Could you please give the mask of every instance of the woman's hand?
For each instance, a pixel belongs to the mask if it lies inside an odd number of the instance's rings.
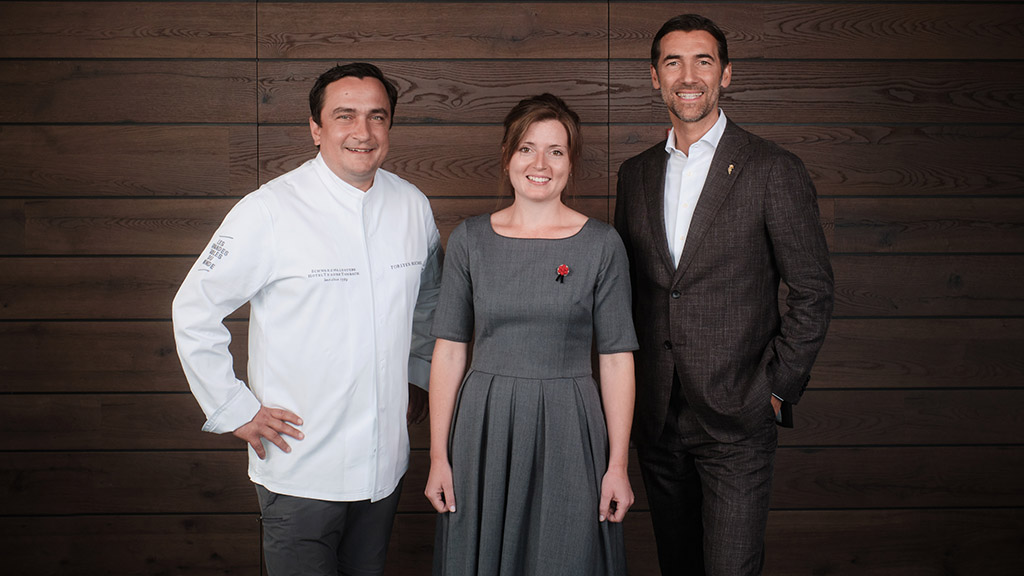
[[[599,521],[621,522],[624,518],[626,513],[634,502],[634,495],[625,469],[615,468],[609,468],[604,477],[602,483],[601,496],[599,508]]]
[[[456,512],[451,466],[446,462],[432,461],[425,491],[425,495],[438,513]]]

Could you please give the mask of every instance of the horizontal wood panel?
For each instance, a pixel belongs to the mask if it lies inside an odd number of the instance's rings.
[[[157,123],[252,123],[256,112],[256,62],[229,60],[157,61],[0,60],[0,123],[111,123],[134,122]]]
[[[999,316],[1024,314],[1024,256],[939,255],[905,256],[900,255],[874,256],[834,255],[831,259],[835,274],[835,316]]]
[[[382,167],[416,184],[428,197],[492,197],[497,195],[503,174],[500,164],[502,128],[498,126],[433,126],[396,124],[391,131],[389,153]],[[264,183],[297,167],[315,154],[308,127],[304,126],[266,126],[260,128],[260,182]],[[577,195],[607,195],[609,187],[607,129],[603,126],[584,126],[582,130],[583,156],[579,166],[573,168]]]
[[[0,239],[0,254],[48,255],[151,254],[198,255],[203,250],[229,210],[239,201],[235,198],[182,200],[148,199],[0,200],[0,224],[8,230]],[[20,227],[21,235],[14,234]]]
[[[955,252],[1024,253],[1024,202],[1017,198],[951,199],[851,199],[841,198],[835,200],[833,250],[837,252]]]
[[[959,253],[1018,254],[1024,252],[1024,203],[1015,198],[987,197],[927,198],[864,198],[824,197],[819,193],[818,203],[822,224],[830,250],[835,255],[846,253],[870,253],[889,254],[898,253],[953,254]]]
[[[839,508],[844,509],[871,508],[968,507],[1021,507],[1024,497],[1019,488],[1024,482],[1024,446],[1004,448],[984,447],[946,447],[828,448],[812,449],[780,448],[777,452],[771,506],[776,509]]]
[[[995,316],[1024,314],[1024,256],[889,255],[883,256],[834,255],[832,259],[836,280],[835,316]],[[0,281],[0,320],[81,319],[165,319],[169,317],[171,299],[194,260],[190,257],[28,258],[0,257],[0,268],[6,271]],[[607,199],[591,199],[582,201],[583,212],[590,213],[592,204],[604,214]],[[452,200],[468,207],[476,203],[491,204],[492,199],[474,201]],[[487,211],[484,205],[467,210],[467,214]]]
[[[6,421],[0,425],[0,434],[7,437],[0,442],[0,450],[155,450],[178,449],[207,450],[244,450],[245,444],[230,434],[214,434],[201,431],[206,418],[191,393],[177,394],[117,394],[7,395],[0,410]]]
[[[994,319],[834,319],[812,371],[810,388],[948,388],[1019,387],[1024,380],[1024,358],[1019,352],[1024,349],[1024,320],[1013,318]]]
[[[1,122],[19,123],[32,122],[252,122],[253,107],[259,98],[258,122],[300,124],[308,119],[308,92],[315,78],[327,67],[320,61],[261,62],[258,86],[253,83],[256,63],[243,61],[0,61]],[[911,122],[939,124],[954,116],[960,123],[1021,123],[1024,107],[1009,96],[1024,88],[1024,70],[1018,62],[988,63],[929,62],[893,63],[882,71],[873,63],[855,61],[844,64],[841,77],[831,62],[734,62],[733,84],[723,93],[722,106],[733,119],[742,122]],[[415,62],[401,60],[382,63],[385,72],[397,82],[401,94],[395,115],[399,123],[474,123],[497,124],[518,100],[547,90],[566,99],[586,123],[665,123],[665,110],[658,93],[651,88],[648,67],[641,61],[612,61],[611,68],[612,95],[608,94],[608,62],[551,60],[541,69],[527,61],[510,61],[498,71],[489,61]]]
[[[1018,352],[1024,348],[1024,320],[1016,319],[835,319],[812,372],[810,392],[820,389],[949,388],[982,388],[1019,387],[1024,380],[1024,360]],[[177,358],[170,321],[160,322],[0,322],[0,393],[184,392],[188,389]],[[245,380],[247,353],[247,322],[227,322],[233,338],[230,347],[235,360],[235,373]],[[815,414],[801,403],[797,413]]]
[[[769,514],[766,542],[767,554],[764,575],[808,574],[838,576],[933,576],[937,574],[985,574],[1007,576],[1024,572],[1024,557],[1019,550],[1024,521],[1019,510],[1011,509],[996,510],[969,509],[961,510],[775,511]]]
[[[116,258],[0,258],[0,268],[6,272],[0,279],[0,320],[30,319],[169,319],[173,297],[195,259],[188,257],[164,258]]]
[[[119,515],[0,518],[0,531],[5,537],[5,573],[42,576],[64,576],[70,574],[104,574],[110,576],[186,574],[200,576],[252,576],[260,573],[260,526],[258,513],[234,515],[205,514],[178,516],[144,515]]]
[[[1010,576],[1024,570],[1024,560],[1015,551],[1022,527],[1019,513],[1012,510],[972,510],[912,511],[773,511],[769,514],[766,542],[765,576],[787,576],[797,574],[841,576],[883,575],[898,576],[932,576],[936,574],[995,574]],[[429,563],[431,549],[410,551],[395,542],[401,533],[400,542],[428,542],[432,539],[434,519],[420,515],[398,515],[389,558],[392,567],[398,562],[405,571],[400,574],[430,574],[428,569],[418,567]],[[659,574],[654,537],[649,511],[630,511],[624,524],[629,575],[634,576]]]
[[[94,196],[240,196],[256,188],[256,128],[252,126],[24,126],[0,126],[0,197]],[[940,127],[747,125],[752,132],[776,142],[799,155],[806,164],[821,195],[1017,195],[1024,186],[1024,167],[1017,152],[1024,144],[1024,129],[1013,127],[973,126]],[[396,124],[392,130],[391,149],[385,167],[416,183],[430,196],[481,196],[493,193],[498,176],[501,130],[499,126],[433,126]],[[610,177],[610,193],[614,193],[615,173],[623,160],[664,139],[669,116],[664,112],[661,125],[612,126],[610,160],[606,160],[606,128],[584,126],[585,162],[578,191],[583,194],[603,194],[601,179]],[[260,184],[316,155],[305,123],[300,126],[266,126],[258,128]]]
[[[0,322],[0,393],[168,392],[181,393],[189,390],[177,356],[171,321],[157,322]],[[245,379],[247,354],[247,322],[227,322],[233,336],[230,348],[235,360],[235,373]]]
[[[209,452],[44,452],[6,453],[0,464],[0,515],[65,515],[86,514],[253,513],[259,510],[255,491],[247,475],[247,454],[243,451],[213,451]]]
[[[822,391],[810,389],[795,412],[796,426],[791,430],[781,430],[779,441],[782,446],[849,446],[1019,444],[1019,431],[1024,428],[1024,418],[1018,407],[1024,404],[1024,390],[876,390]],[[200,431],[206,418],[191,394],[8,394],[0,408],[0,450],[101,450],[115,448],[122,450],[157,450],[244,449],[244,443],[230,435],[218,435]],[[429,448],[429,428],[424,422],[409,430],[413,448]]]
[[[256,8],[252,2],[224,3],[196,2],[66,2],[1,2],[0,9],[5,16],[0,22],[0,55],[7,58],[255,58]]]
[[[0,450],[126,450],[230,450],[245,451],[246,443],[230,434],[215,434],[201,431],[206,418],[191,393],[174,394],[61,394],[7,395],[0,409]],[[425,421],[410,426],[410,438],[414,449],[429,449],[429,423]]]
[[[1003,390],[871,390],[819,391],[811,388],[804,395],[799,405],[794,411],[795,426],[792,430],[780,429],[779,445],[833,446],[856,445],[918,445],[1021,444],[1020,430],[1024,430],[1024,416],[1018,408],[1024,404],[1024,389]]]
[[[1009,576],[1024,571],[1024,557],[1017,553],[1023,523],[1017,510],[967,510],[832,511],[772,511],[769,516],[766,540],[767,556],[763,574],[767,576],[814,575],[845,576],[932,576],[936,574],[987,574]],[[432,542],[436,520],[433,515],[401,515],[397,516],[389,554],[389,574],[429,575],[433,549],[427,544]],[[659,573],[650,514],[645,511],[630,511],[624,523],[628,570],[630,576],[646,576]]]
[[[1024,45],[1019,41],[1024,29],[1024,19],[1017,7],[995,4],[929,2],[920,4],[864,2],[796,2],[779,4],[760,2],[728,3],[686,3],[685,10],[677,3],[624,3],[610,2],[610,53],[612,58],[649,58],[653,37],[663,22],[683,12],[699,13],[712,19],[726,32],[731,58],[756,58],[777,59],[790,58],[865,59],[987,59],[998,53],[1003,58],[1024,58]]]
[[[769,514],[765,576],[794,574],[931,576],[936,573],[1010,575],[1024,570],[1024,560],[1015,551],[1023,525],[1017,510],[954,510],[832,511],[773,511]],[[142,516],[91,516],[0,519],[0,532],[5,533],[9,547],[4,563],[13,573],[55,576],[69,573],[122,575],[145,574],[250,575],[259,570],[259,527],[257,514],[232,515]],[[435,514],[397,514],[388,555],[387,575],[428,576],[431,571]],[[637,576],[658,573],[649,512],[631,511],[624,524],[629,574]],[[788,553],[794,542],[801,542],[801,553]]]
[[[852,61],[839,63],[827,61],[758,61],[734,61],[731,85],[722,92],[721,106],[730,118],[740,123],[865,123],[872,124],[905,123],[944,124],[955,118],[956,123],[1021,123],[1024,119],[1024,104],[1012,96],[1024,90],[1024,62],[974,62],[895,61],[881,66],[876,62]],[[659,92],[652,88],[648,61],[614,61],[610,62],[611,90],[609,117],[615,123],[666,123],[666,109]]]
[[[607,7],[601,3],[500,3],[347,2],[339,3],[259,3],[259,58],[332,58],[346,60],[381,58],[485,58],[492,59],[515,58],[605,58],[607,54]]]
[[[220,199],[132,199],[0,200],[0,255],[186,255],[194,258],[202,252],[224,217],[237,202],[236,198]],[[469,216],[493,211],[510,203],[510,198],[501,198],[494,189],[480,198],[433,198],[431,203],[444,243],[456,225]],[[608,198],[580,197],[566,199],[568,204],[590,216],[607,222],[610,217]]]
[[[122,452],[9,452],[0,462],[0,515],[208,513],[250,513],[256,509],[255,492],[246,476],[245,451],[183,452]],[[780,448],[777,453],[772,506],[777,509],[926,508],[935,507],[1022,507],[1024,498],[1018,487],[1024,482],[1024,447],[967,447],[809,448]],[[432,510],[423,494],[429,468],[429,456],[426,450],[414,450],[403,485],[400,512],[428,512]],[[649,508],[635,457],[629,468],[638,511]]]
[[[970,196],[1019,195],[1024,188],[1024,165],[1021,161],[1019,150],[1024,147],[1024,129],[1014,126],[882,126],[856,125],[834,126],[750,124],[742,126],[755,134],[775,142],[799,156],[806,165],[820,196],[888,196],[943,195]],[[610,131],[610,160],[613,186],[620,163],[665,139],[669,122],[668,110],[662,105],[657,125],[611,126]]]
[[[398,87],[399,97],[395,112],[395,125],[415,123],[429,124],[466,123],[500,124],[505,116],[519,100],[545,92],[550,92],[564,99],[586,124],[608,122],[608,62],[602,61],[549,60],[540,65],[529,61],[422,61],[394,60],[375,62]],[[258,122],[263,123],[305,124],[309,116],[308,94],[317,77],[334,64],[320,61],[270,61],[260,61]]]
[[[30,126],[8,125],[0,127],[0,197],[105,196],[215,196],[241,195],[257,187],[257,131],[255,126]]]

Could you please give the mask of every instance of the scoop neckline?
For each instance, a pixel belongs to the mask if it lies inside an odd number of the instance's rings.
[[[500,238],[512,240],[528,240],[551,241],[568,240],[580,235],[593,219],[588,216],[582,226],[575,232],[569,236],[554,238],[526,238],[522,237],[508,236],[498,233],[494,228],[491,218],[492,214],[488,214],[486,219],[488,227],[492,234]]]

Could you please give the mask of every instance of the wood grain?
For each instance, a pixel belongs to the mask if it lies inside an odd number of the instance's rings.
[[[65,60],[0,60],[0,123],[241,123],[253,121],[256,104],[256,64],[252,61],[226,60],[165,61]]]
[[[957,447],[912,447],[861,448],[780,449],[776,456],[774,486],[771,505],[775,509],[807,509],[812,508],[851,509],[962,507],[1020,507],[1024,500],[1019,488],[1024,479],[1024,448],[971,446]]]
[[[1011,575],[1024,570],[1024,559],[1006,552],[1016,546],[1023,526],[1019,514],[1012,510],[965,509],[961,510],[774,511],[769,514],[765,575],[816,574],[835,576],[885,575],[930,576],[937,573]],[[13,573],[55,576],[72,573],[122,575],[138,574],[169,575],[183,572],[200,575],[247,575],[259,570],[259,526],[257,514],[221,515],[214,514],[159,517],[117,516],[0,518],[0,531],[7,540],[5,564]],[[398,514],[388,553],[387,575],[429,576],[436,518],[435,514]],[[631,511],[625,522],[629,574],[638,576],[656,573],[657,567],[649,512]],[[793,542],[802,543],[801,554],[786,554]]]
[[[6,396],[0,412],[3,416],[0,433],[7,437],[0,441],[0,450],[38,451],[59,450],[152,450],[186,449],[197,450],[244,450],[244,443],[230,434],[215,434],[203,432],[202,427],[206,419],[193,396],[187,392],[176,394],[43,394]]]
[[[188,393],[188,388],[177,355],[170,321],[154,322],[48,322],[0,322],[0,393],[55,393],[54,399],[69,399],[79,394],[112,392],[131,393]],[[235,372],[241,379],[246,377],[247,343],[247,322],[229,321],[227,325],[232,334],[230,349],[235,361]]]
[[[17,452],[8,453],[0,464],[0,515],[253,513],[257,506],[254,492],[246,474],[245,451],[219,451]],[[1024,448],[977,446],[915,446],[858,448],[779,448],[771,506],[778,510],[968,507],[1021,507],[1024,499],[1018,488],[1024,480]],[[428,451],[414,449],[402,489],[399,512],[432,512],[423,492],[429,467]],[[629,467],[638,512],[649,508],[635,457]]]
[[[835,255],[832,260],[836,278],[836,317],[974,316],[1021,315],[1024,311],[1024,301],[1020,288],[1024,283],[1024,257],[1016,255],[897,255],[875,256]],[[194,260],[190,257],[22,258],[0,256],[0,268],[6,271],[0,281],[0,320],[69,319],[168,319],[171,299]],[[607,199],[584,200],[603,213]],[[488,209],[468,201],[466,212],[479,213]],[[491,205],[494,200],[486,199],[475,202]]]
[[[835,316],[996,316],[1024,314],[1024,258],[1016,255],[943,255],[895,255],[879,256],[835,255],[832,259],[835,276]]]
[[[104,574],[110,576],[148,575],[171,576],[182,574],[201,576],[250,576],[260,573],[260,528],[258,512],[233,515],[204,514],[163,516],[113,515],[0,518],[0,534],[4,534],[5,570],[10,574],[45,576],[64,576],[70,574]]]
[[[853,446],[1014,444],[1024,421],[1017,408],[1024,402],[1024,390],[871,390],[823,391],[811,389],[805,395],[795,413],[796,427],[780,431],[780,446]],[[191,394],[9,394],[0,407],[0,451],[104,450],[113,447],[123,450],[244,450],[244,444],[232,436],[201,432],[205,417]],[[413,427],[409,432],[414,449],[429,448],[429,428],[425,423]]]
[[[1012,97],[1024,89],[1024,62],[954,61],[894,61],[882,66],[873,61],[847,61],[840,66],[833,62],[808,60],[794,61],[733,61],[732,83],[722,92],[721,107],[731,119],[740,123],[846,123],[859,122],[871,124],[905,123],[946,124],[952,117],[959,123],[1020,124],[1024,118],[1024,104]],[[610,64],[611,92],[609,116],[614,123],[666,123],[665,106],[658,92],[652,88],[648,61],[612,60]]]
[[[5,272],[0,281],[0,320],[59,319],[169,319],[171,300],[195,259],[187,257],[169,258],[0,258],[0,266]]]
[[[0,127],[0,197],[129,197],[168,196],[179,197],[240,195],[255,189],[257,184],[257,132],[254,126],[151,126],[133,125],[99,126],[6,125]]]
[[[0,21],[0,55],[6,58],[255,58],[255,41],[256,10],[253,3],[161,2],[66,2],[1,2],[0,9],[4,16]]]
[[[939,199],[844,199],[835,200],[835,241],[832,248],[836,252],[889,253],[907,252],[948,253],[973,252],[996,253],[1024,253],[1024,203],[1015,198]]]
[[[545,92],[550,92],[562,98],[577,112],[584,123],[608,122],[608,63],[604,61],[549,60],[540,65],[530,61],[513,60],[496,65],[490,61],[389,60],[377,62],[386,76],[397,85],[399,97],[395,112],[395,124],[500,124],[507,113],[519,100]],[[316,61],[270,61],[260,62],[258,89],[259,104],[258,119],[260,123],[304,124],[309,116],[308,93],[316,78],[333,64]]]
[[[1024,322],[1018,319],[838,319],[833,321],[814,368],[809,391],[845,389],[867,390],[891,388],[925,389],[966,388],[1015,388],[1024,380],[1024,360],[1018,352],[1024,344]],[[179,365],[169,322],[4,322],[0,323],[0,393],[187,392],[187,387]],[[247,322],[229,321],[236,374],[245,379]]]
[[[780,429],[779,441],[782,446],[818,446],[962,445],[982,444],[997,445],[1019,443],[1018,432],[1024,428],[1024,418],[1018,408],[1024,401],[1024,390],[865,390],[821,391],[811,388],[805,394],[794,413],[795,425],[792,430]]]
[[[1024,523],[1018,510],[963,509],[959,510],[943,509],[939,510],[774,511],[769,514],[767,534],[765,576],[807,574],[835,576],[932,576],[938,574],[987,574],[1007,576],[1024,572],[1024,556],[1014,552],[1024,532]],[[789,553],[794,542],[800,542],[800,553]]]
[[[988,59],[996,52],[1006,58],[1021,59],[1024,55],[1024,44],[1020,41],[1024,28],[1024,18],[1013,5],[932,2],[915,3],[845,2],[841,4],[818,2],[769,3],[765,2],[719,3],[687,3],[685,11],[676,3],[610,3],[610,52],[612,58],[649,58],[652,39],[663,22],[683,12],[699,13],[711,18],[726,32],[731,58],[799,59],[808,57],[840,60],[863,59],[908,60],[937,58],[955,60]]]
[[[345,60],[388,58],[442,59],[605,58],[607,54],[607,8],[600,3],[416,3],[349,2],[338,4],[316,3],[259,3],[259,58],[331,58]]]
[[[251,514],[258,511],[256,494],[246,472],[246,453],[238,450],[198,452],[121,451],[111,452],[42,452],[8,453],[0,462],[0,515],[28,515],[127,514],[141,515],[235,513]]]
[[[203,250],[229,210],[239,200],[232,198],[179,200],[153,199],[0,200],[0,224],[12,231],[22,228],[20,237],[8,238],[0,237],[0,254],[47,255],[162,254],[196,256]]]
[[[966,319],[915,319],[911,318],[871,319],[841,319],[833,320],[812,372],[810,388],[957,388],[1018,387],[1024,380],[1024,359],[1018,351],[1024,349],[1024,321],[1018,318]]]
[[[1018,196],[1024,187],[1024,167],[1019,150],[1024,148],[1024,130],[1014,126],[942,125],[910,126],[888,125],[815,125],[747,124],[742,127],[797,154],[806,165],[820,196],[858,196],[862,195],[896,197],[933,196]],[[668,113],[663,105],[656,125],[614,125],[610,127],[610,168],[613,186],[618,168],[622,161],[660,142],[664,142],[668,125]]]

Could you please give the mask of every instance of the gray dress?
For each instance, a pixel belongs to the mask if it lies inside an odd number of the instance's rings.
[[[636,350],[637,343],[631,317],[629,271],[624,247],[613,227],[591,218],[575,236],[556,240],[507,238],[494,233],[487,213],[462,222],[449,237],[441,294],[432,331],[436,337],[473,344],[472,364],[459,390],[449,442],[457,512],[439,515],[434,554],[434,576],[558,575],[622,575],[626,574],[622,525],[598,521],[600,490],[608,459],[608,436],[598,388],[592,376],[591,340],[602,355]]]

